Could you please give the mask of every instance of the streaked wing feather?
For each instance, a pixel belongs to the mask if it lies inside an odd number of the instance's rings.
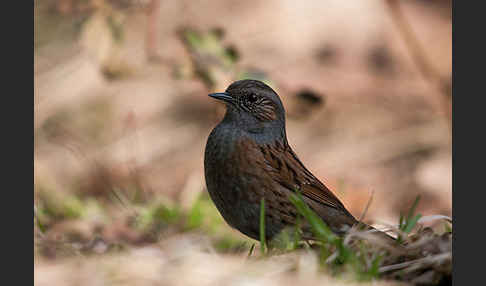
[[[318,202],[343,211],[347,213],[347,211],[344,206],[339,200],[327,187],[308,171],[286,142],[282,143],[278,142],[259,147],[265,163],[269,172],[274,180],[291,191],[295,192],[296,189],[300,189],[302,195]]]

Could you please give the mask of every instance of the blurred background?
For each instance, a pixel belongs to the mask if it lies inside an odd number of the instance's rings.
[[[34,8],[34,96],[35,100],[34,141],[34,259],[36,285],[70,284],[75,271],[78,279],[90,284],[95,280],[102,284],[116,284],[130,276],[129,266],[157,257],[161,260],[143,266],[144,275],[161,281],[159,268],[162,258],[178,249],[195,250],[186,256],[196,258],[207,246],[218,253],[247,254],[252,241],[225,224],[208,197],[204,182],[203,155],[207,136],[224,114],[224,106],[207,97],[209,92],[224,91],[231,82],[245,78],[260,79],[272,86],[281,97],[287,112],[287,135],[290,144],[308,168],[336,194],[355,217],[360,217],[371,199],[364,221],[377,225],[396,225],[401,212],[406,212],[418,194],[421,199],[416,210],[424,215],[452,215],[451,158],[451,101],[452,43],[451,0],[367,1],[214,0],[210,1],[126,0],[36,0]],[[128,277],[89,275],[81,276],[76,259],[92,255],[106,255],[134,248],[144,252],[123,262],[111,262]],[[238,264],[229,254],[228,260],[201,258],[213,268]],[[85,266],[90,274],[100,266]],[[170,275],[163,278],[169,284],[172,280]]]

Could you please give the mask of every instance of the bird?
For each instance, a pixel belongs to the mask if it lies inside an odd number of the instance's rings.
[[[227,224],[249,237],[259,241],[260,235],[260,214],[261,200],[264,200],[265,214],[265,239],[271,239],[288,226],[295,226],[298,220],[298,211],[288,197],[299,189],[303,200],[329,227],[336,234],[341,236],[358,222],[331,190],[307,169],[288,143],[286,131],[285,110],[281,99],[271,87],[259,80],[246,79],[236,81],[229,85],[225,92],[211,93],[211,97],[226,104],[226,112],[223,118],[209,134],[204,153],[204,172],[207,190],[211,199]],[[311,233],[310,229],[304,229],[304,233]]]

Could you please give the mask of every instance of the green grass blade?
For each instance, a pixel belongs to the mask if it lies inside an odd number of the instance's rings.
[[[410,232],[416,224],[419,219],[421,218],[421,214],[417,214],[416,216],[409,220],[408,219],[405,228],[402,230],[406,233],[410,233]]]
[[[447,222],[445,222],[444,226],[445,232],[450,233],[452,233],[452,229],[451,225]]]
[[[322,240],[329,242],[335,242],[338,238],[322,220],[322,219],[313,212],[307,205],[303,200],[300,191],[296,190],[296,194],[290,194],[289,200],[294,204],[300,214],[310,223],[312,230],[317,237]]]
[[[38,214],[37,213],[37,209],[34,205],[34,218],[38,227],[41,232],[41,233],[45,233],[45,228],[40,219],[39,218]]]
[[[248,257],[252,257],[251,256],[254,250],[255,246],[255,244],[252,244],[248,254]]]
[[[261,199],[260,214],[260,246],[261,254],[265,254],[266,243],[265,238],[265,203],[264,198]]]
[[[404,217],[402,212],[400,210],[399,225],[399,229],[401,229],[402,231],[404,224]]]
[[[383,257],[379,254],[373,259],[370,269],[368,271],[369,276],[372,278],[378,278],[379,276],[379,267],[381,266],[381,262]]]
[[[411,219],[415,212],[417,206],[420,200],[420,195],[418,195],[415,200],[413,204],[408,213],[407,217],[407,221],[409,221]]]
[[[420,200],[420,195],[418,195],[415,200],[408,212],[407,217],[403,217],[402,213],[400,216],[399,229],[404,232],[406,233],[410,233],[422,215],[418,214],[414,216],[416,209],[417,206]],[[400,242],[402,241],[402,237],[399,235],[398,241]]]

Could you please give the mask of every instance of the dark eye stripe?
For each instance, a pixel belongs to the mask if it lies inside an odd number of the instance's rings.
[[[265,121],[268,120],[272,120],[276,119],[275,107],[272,101],[264,97],[257,97],[257,99],[254,103],[249,100],[250,94],[244,97],[240,97],[238,101],[238,105],[241,110],[252,113],[258,118]]]

